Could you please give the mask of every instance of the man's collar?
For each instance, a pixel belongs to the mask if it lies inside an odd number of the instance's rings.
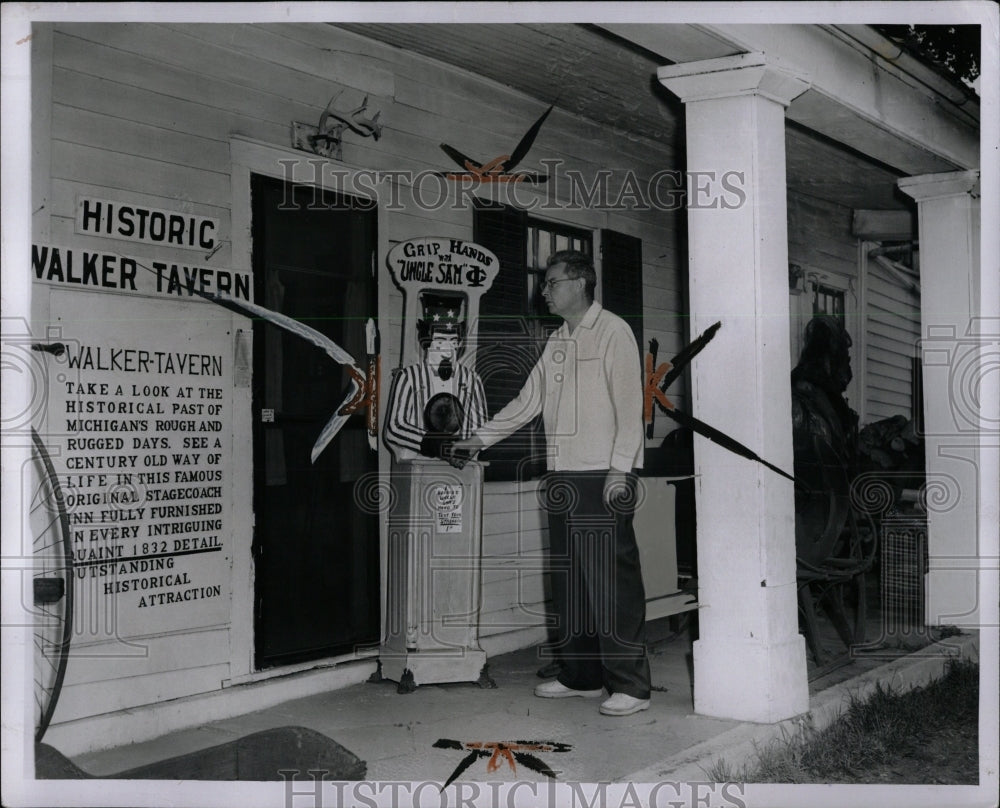
[[[594,300],[584,315],[579,325],[580,327],[591,328],[595,325],[597,317],[602,309],[601,304]]]
[[[577,327],[592,328],[595,324],[598,316],[603,307],[595,299],[589,306]],[[569,336],[569,326],[564,318],[557,331],[561,338],[565,338]]]

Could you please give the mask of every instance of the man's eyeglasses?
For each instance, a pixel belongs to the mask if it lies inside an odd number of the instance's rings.
[[[562,278],[548,280],[544,280],[540,283],[539,288],[541,292],[545,292],[549,288],[555,284],[566,281],[578,280],[578,278],[573,278],[566,277]]]

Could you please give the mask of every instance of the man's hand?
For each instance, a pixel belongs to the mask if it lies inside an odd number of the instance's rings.
[[[483,441],[477,436],[473,436],[467,439],[453,442],[450,446],[450,451],[452,455],[459,457],[470,459],[474,459],[479,452],[483,449],[484,445]]]
[[[455,441],[447,441],[442,445],[440,457],[454,467],[460,469],[464,468],[468,461],[468,456],[460,453],[458,454],[454,453],[454,447]]]
[[[608,472],[606,478],[603,493],[603,501],[606,507],[613,510],[614,508],[613,502],[616,500],[628,500],[631,496],[628,486],[628,480],[626,472],[618,471],[613,469]]]

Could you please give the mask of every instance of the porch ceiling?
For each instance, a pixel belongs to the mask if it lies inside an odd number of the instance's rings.
[[[490,79],[583,118],[683,150],[683,105],[656,80],[656,71],[666,60],[637,46],[633,46],[595,26],[583,24],[421,24],[341,23],[337,26],[375,40],[416,53]],[[805,126],[791,125],[786,131],[788,185],[793,191],[851,207],[874,209],[905,209],[908,203],[896,193],[895,182],[900,174],[811,132]],[[728,47],[719,41],[720,54]]]

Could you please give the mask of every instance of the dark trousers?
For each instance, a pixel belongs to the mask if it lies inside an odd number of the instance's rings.
[[[645,597],[638,550],[633,529],[636,477],[628,475],[631,496],[616,500],[610,510],[602,503],[606,471],[592,472],[556,472],[546,475],[546,509],[548,514],[553,605],[556,619],[554,651],[561,664],[560,682],[573,689],[590,690],[606,687],[610,693],[621,692],[642,699],[650,697],[650,671],[645,649]]]

